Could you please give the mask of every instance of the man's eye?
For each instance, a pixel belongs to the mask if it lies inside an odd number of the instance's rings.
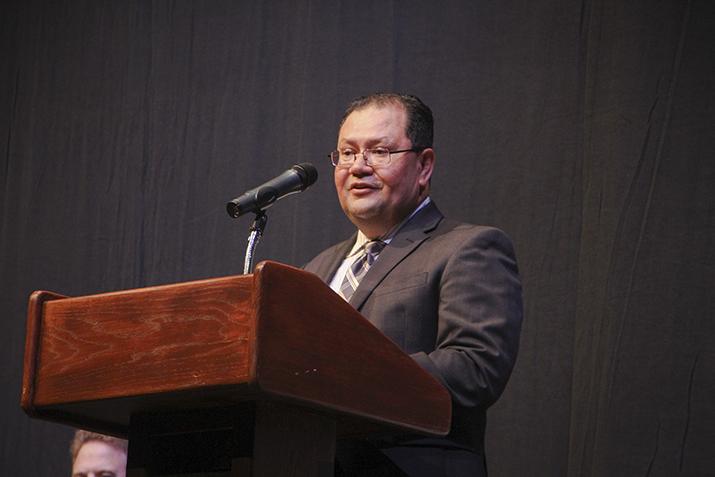
[[[341,152],[340,150],[340,155],[346,157],[352,157],[355,155],[355,151],[351,150],[342,150]]]
[[[383,156],[388,156],[390,152],[387,148],[375,148],[371,151],[373,155],[378,156],[385,157]]]

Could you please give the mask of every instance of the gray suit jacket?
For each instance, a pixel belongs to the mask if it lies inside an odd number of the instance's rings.
[[[446,440],[435,439],[427,440],[438,446],[457,446],[482,454],[486,409],[501,395],[516,360],[522,317],[521,287],[512,245],[508,237],[498,229],[455,222],[444,218],[434,203],[430,203],[401,228],[364,277],[351,299],[350,303],[429,372],[445,385],[453,397],[453,417],[451,431]],[[305,269],[329,282],[356,239],[353,237],[324,251],[307,264]]]

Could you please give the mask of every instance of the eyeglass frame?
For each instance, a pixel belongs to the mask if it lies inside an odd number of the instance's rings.
[[[386,164],[381,164],[377,167],[388,167],[391,163],[391,158],[392,154],[395,154],[407,152],[413,152],[420,153],[427,149],[426,147],[414,147],[406,149],[393,151],[383,147],[378,147],[374,148],[368,148],[354,152],[354,157],[353,162],[341,164],[339,161],[340,151],[336,150],[332,151],[328,156],[331,160],[331,164],[335,167],[348,168],[354,164],[358,155],[362,155],[366,165],[370,167],[374,168],[376,164],[372,164],[368,158],[375,150],[384,149],[387,151],[388,156],[388,160]],[[334,154],[338,155],[337,163],[333,156]],[[366,152],[368,152],[368,156],[364,156]]]

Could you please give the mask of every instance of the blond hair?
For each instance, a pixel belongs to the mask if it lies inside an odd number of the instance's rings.
[[[126,440],[102,434],[84,430],[77,430],[71,443],[70,448],[70,453],[72,458],[72,462],[74,462],[82,446],[89,441],[98,441],[103,442],[125,453],[126,454],[128,450],[128,443]]]

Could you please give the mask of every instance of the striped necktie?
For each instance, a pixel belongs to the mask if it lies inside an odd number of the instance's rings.
[[[340,288],[340,295],[348,302],[357,288],[359,283],[377,258],[379,254],[386,245],[384,241],[374,240],[366,243],[363,247],[362,253],[355,260],[347,270],[343,281]]]

